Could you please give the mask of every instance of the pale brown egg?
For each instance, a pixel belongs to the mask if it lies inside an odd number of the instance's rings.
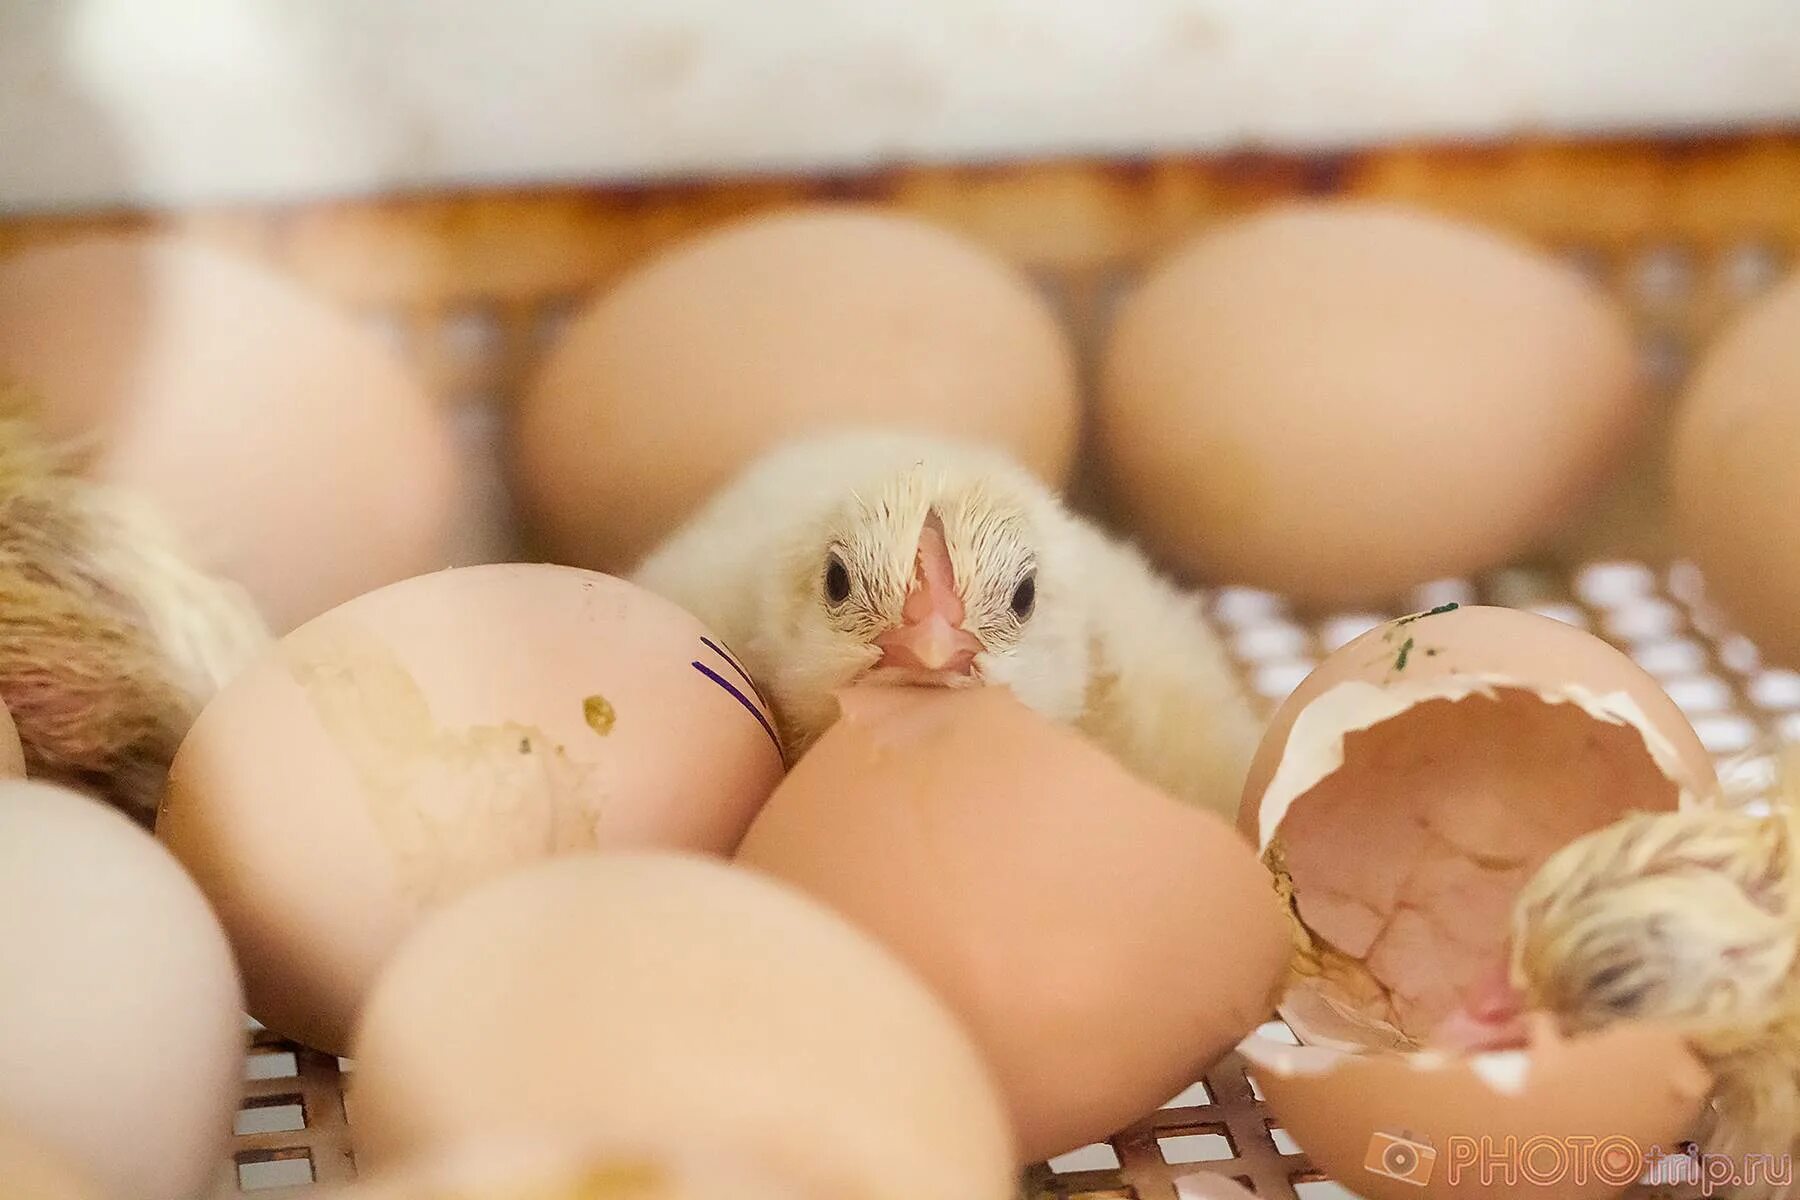
[[[444,565],[453,496],[453,445],[446,423],[397,358],[375,336],[258,265],[175,239],[108,236],[30,250],[0,262],[0,381],[9,377],[38,399],[47,430],[83,449],[86,472],[133,488],[155,501],[202,564],[246,585],[276,628],[282,630],[373,587]]]
[[[1494,233],[1401,208],[1360,204],[1288,205],[1205,234],[1161,265],[1125,303],[1108,343],[1095,421],[1101,469],[1120,518],[1164,561],[1191,578],[1266,587],[1316,605],[1383,600],[1412,584],[1489,567],[1534,546],[1585,505],[1633,443],[1647,415],[1627,327],[1602,293],[1570,268]]]
[[[241,956],[251,1013],[272,1029],[316,1047],[342,1054],[358,1007],[382,961],[418,917],[480,881],[555,854],[638,846],[669,846],[728,854],[783,771],[768,715],[730,653],[686,612],[623,580],[558,566],[509,564],[466,568],[418,577],[360,597],[297,629],[208,703],[176,756],[157,829],[216,905]]]
[[[1757,302],[1728,329],[1702,359],[1679,405],[1673,457],[1674,510],[1682,552],[1701,566],[1708,592],[1771,659],[1800,668],[1800,539],[1794,536],[1796,513],[1800,513],[1800,277],[1793,278]]]
[[[785,879],[836,908],[891,946],[943,995],[973,1030],[1002,1084],[1026,1162],[1047,1158],[1111,1134],[1173,1096],[1268,1015],[1284,972],[1289,944],[1282,915],[1256,857],[1227,824],[1142,784],[1086,739],[1031,712],[1003,688],[967,690],[853,689],[843,694],[844,714],[776,791],[740,847],[739,861]]]
[[[627,570],[747,462],[781,440],[831,427],[861,425],[951,435],[1001,446],[1051,483],[1061,483],[1070,466],[1079,416],[1072,353],[1055,318],[1025,279],[979,248],[943,229],[880,209],[847,206],[798,209],[744,220],[675,247],[637,269],[570,323],[523,402],[517,426],[514,483],[543,547],[557,560],[602,570]]]
[[[9,1200],[101,1200],[101,1193],[98,1188],[40,1145],[22,1135],[0,1117],[0,1195]]]
[[[359,1164],[381,1171],[406,1161],[423,1162],[482,1138],[527,1137],[580,1155],[623,1145],[656,1146],[676,1131],[815,1200],[1006,1200],[1014,1194],[1013,1151],[995,1088],[967,1035],[938,1001],[889,954],[837,916],[787,888],[743,870],[700,858],[640,853],[586,856],[538,865],[473,892],[426,923],[405,943],[375,989],[357,1033],[350,1115],[357,1132]]]
[[[18,735],[16,726],[4,703],[0,703],[0,779],[24,778],[25,768],[23,748]]]
[[[1676,1155],[1678,1143],[1695,1125],[1712,1085],[1708,1073],[1676,1032],[1634,1022],[1568,1041],[1548,1034],[1528,1049],[1458,1057],[1429,1054],[1367,1056],[1252,1037],[1241,1047],[1272,1113],[1318,1169],[1366,1200],[1487,1200],[1492,1197],[1529,1197],[1533,1200],[1598,1200],[1619,1195],[1651,1170],[1657,1154]]]
[[[691,1150],[692,1143],[705,1141],[705,1131],[671,1131],[661,1140],[687,1143],[678,1149],[644,1146],[577,1153],[511,1140],[475,1142],[345,1186],[320,1192],[317,1200],[840,1200],[775,1182],[759,1169]]]
[[[95,1180],[110,1200],[185,1200],[214,1178],[225,1151],[242,1080],[244,1028],[238,979],[224,934],[200,892],[161,846],[124,816],[96,802],[47,784],[0,782],[0,1111],[24,1136]],[[0,1169],[0,1183],[14,1182]]]
[[[1347,1046],[1398,1046],[1421,1042],[1503,952],[1514,898],[1537,868],[1560,847],[1635,810],[1667,810],[1716,795],[1717,781],[1710,758],[1680,710],[1650,675],[1602,639],[1545,616],[1501,608],[1451,606],[1385,623],[1331,654],[1278,709],[1251,765],[1240,819],[1289,897],[1304,971],[1280,1009],[1307,1040]]]

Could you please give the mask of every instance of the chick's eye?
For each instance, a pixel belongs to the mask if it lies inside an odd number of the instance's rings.
[[[1030,617],[1035,607],[1035,571],[1026,575],[1015,588],[1010,603],[1011,609],[1016,618],[1022,621]]]
[[[824,591],[827,602],[834,606],[843,604],[849,598],[851,587],[848,569],[840,557],[834,553],[829,556],[824,577]]]

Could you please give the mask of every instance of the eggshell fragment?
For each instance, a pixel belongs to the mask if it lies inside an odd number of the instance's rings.
[[[238,981],[224,933],[197,888],[154,840],[123,816],[99,803],[45,783],[0,782],[0,1112],[24,1136],[92,1177],[112,1200],[185,1200],[214,1178],[224,1154],[242,1079],[244,1029]],[[0,1169],[0,1183],[14,1182]]]
[[[1432,1055],[1361,1055],[1252,1037],[1241,1047],[1270,1109],[1319,1170],[1367,1200],[1471,1200],[1508,1196],[1547,1200],[1592,1200],[1619,1195],[1642,1175],[1652,1149],[1670,1153],[1699,1117],[1713,1081],[1678,1034],[1649,1024],[1633,1022],[1569,1041],[1549,1038],[1525,1050],[1455,1058]],[[1392,1137],[1424,1145],[1426,1150],[1392,1146]],[[1369,1166],[1372,1161],[1405,1176],[1404,1180]]]
[[[1228,825],[1140,783],[1089,741],[1034,714],[1002,687],[961,690],[857,688],[842,693],[843,715],[778,788],[744,840],[738,860],[796,884],[877,935],[922,974],[969,1024],[1001,1080],[1026,1161],[1047,1158],[1111,1134],[1182,1089],[1267,1015],[1287,960],[1287,933],[1264,870]]]
[[[702,1156],[627,1149],[579,1155],[481,1143],[320,1194],[318,1200],[813,1200],[808,1195],[774,1183],[754,1170]]]
[[[10,378],[42,402],[41,416],[49,432],[88,452],[85,471],[136,490],[157,503],[202,564],[247,586],[274,627],[283,630],[369,588],[443,565],[454,496],[454,448],[448,425],[394,355],[372,334],[257,265],[177,238],[94,237],[25,251],[0,263],[0,381]]]
[[[1666,810],[1714,796],[1718,784],[1710,758],[1677,706],[1642,668],[1596,637],[1544,616],[1477,606],[1415,615],[1377,627],[1328,657],[1278,710],[1251,765],[1239,825],[1258,844],[1292,907],[1299,979],[1280,1009],[1306,1040],[1341,1046],[1396,1047],[1421,1042],[1490,964],[1503,959],[1513,899],[1545,858],[1579,836],[1637,810]]]
[[[1382,601],[1411,585],[1491,567],[1542,541],[1583,508],[1635,444],[1650,415],[1627,324],[1606,295],[1564,264],[1496,233],[1401,207],[1363,203],[1284,205],[1208,232],[1158,266],[1123,304],[1107,348],[1094,418],[1098,459],[1121,519],[1157,556],[1191,578],[1264,587],[1313,605]]]
[[[951,232],[897,213],[859,206],[820,206],[748,218],[676,246],[633,271],[569,324],[522,403],[517,426],[514,484],[544,549],[559,561],[617,572],[631,567],[745,464],[785,439],[835,427],[867,426],[946,435],[1000,446],[1051,483],[1061,483],[1070,468],[1079,418],[1074,357],[1053,314],[1021,275]]]
[[[999,1100],[973,1045],[943,1006],[889,954],[838,917],[784,886],[723,864],[695,858],[637,853],[572,858],[539,865],[473,892],[426,923],[402,948],[374,991],[358,1032],[351,1117],[358,1134],[358,1163],[380,1171],[408,1159],[422,1162],[480,1138],[528,1137],[575,1154],[660,1144],[675,1130],[820,1200],[1004,1200],[1013,1194],[1012,1150]]]
[[[15,724],[5,705],[0,702],[0,779],[23,778],[25,774],[24,752]]]
[[[1682,551],[1702,568],[1708,593],[1772,660],[1800,668],[1800,541],[1793,536],[1795,514],[1800,508],[1800,282],[1798,275],[1763,297],[1712,344],[1689,383],[1678,410],[1672,472],[1675,520]]]
[[[215,903],[240,953],[252,1014],[272,1029],[321,1049],[343,1053],[356,1010],[382,961],[418,917],[483,880],[554,854],[658,845],[728,854],[781,774],[782,762],[764,709],[728,651],[686,612],[629,583],[572,568],[511,563],[425,575],[360,597],[292,633],[207,705],[174,761],[157,831]]]

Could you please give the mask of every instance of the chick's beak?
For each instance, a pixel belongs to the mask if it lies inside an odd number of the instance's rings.
[[[977,637],[961,627],[967,613],[957,591],[941,524],[935,514],[928,519],[919,539],[913,583],[903,606],[901,623],[877,636],[874,643],[883,651],[878,666],[945,676],[966,676],[973,673],[975,657],[982,647]]]

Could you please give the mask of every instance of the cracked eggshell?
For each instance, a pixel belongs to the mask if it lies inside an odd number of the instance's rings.
[[[1367,1200],[1482,1200],[1494,1196],[1528,1196],[1535,1200],[1595,1200],[1619,1195],[1642,1174],[1645,1154],[1653,1147],[1668,1151],[1697,1123],[1712,1079],[1678,1034],[1646,1023],[1632,1022],[1568,1041],[1551,1036],[1528,1049],[1463,1057],[1432,1055],[1361,1055],[1252,1037],[1240,1047],[1270,1109],[1318,1169]],[[1424,1186],[1369,1170],[1372,1140],[1379,1135],[1407,1138],[1435,1150]],[[1515,1164],[1516,1176],[1482,1176],[1481,1162]]]
[[[1003,688],[941,689],[853,688],[841,694],[843,715],[778,788],[740,847],[739,860],[797,885],[874,933],[924,976],[969,1024],[1001,1081],[1026,1162],[1047,1158],[1112,1134],[1179,1091],[1267,1016],[1286,967],[1287,927],[1257,858],[1227,824],[1143,784],[1083,737],[1032,712]]]
[[[571,568],[515,564],[466,568],[417,577],[358,598],[294,631],[217,695],[198,718],[173,764],[157,831],[213,900],[241,956],[251,1013],[272,1029],[325,1051],[343,1053],[354,1013],[382,960],[419,916],[481,881],[548,856],[599,849],[669,847],[728,854],[783,770],[767,713],[725,649],[688,613],[624,581]]]
[[[1252,763],[1239,822],[1292,895],[1299,977],[1280,1009],[1308,1042],[1387,1048],[1418,1043],[1502,951],[1513,899],[1533,871],[1557,848],[1634,810],[1670,809],[1714,795],[1718,785],[1710,758],[1686,719],[1654,679],[1603,640],[1550,618],[1509,609],[1472,607],[1416,615],[1382,625],[1334,652],[1279,708]]]
[[[482,887],[436,915],[407,940],[375,989],[358,1030],[350,1107],[360,1165],[378,1171],[426,1161],[479,1139],[528,1138],[549,1149],[583,1155],[620,1146],[660,1146],[675,1134],[789,1185],[806,1200],[1007,1200],[1016,1185],[1010,1136],[996,1088],[968,1034],[938,1000],[888,952],[837,915],[787,886],[720,862],[668,854],[588,855],[546,863]],[[694,1200],[739,1196],[723,1189],[693,1195]]]

